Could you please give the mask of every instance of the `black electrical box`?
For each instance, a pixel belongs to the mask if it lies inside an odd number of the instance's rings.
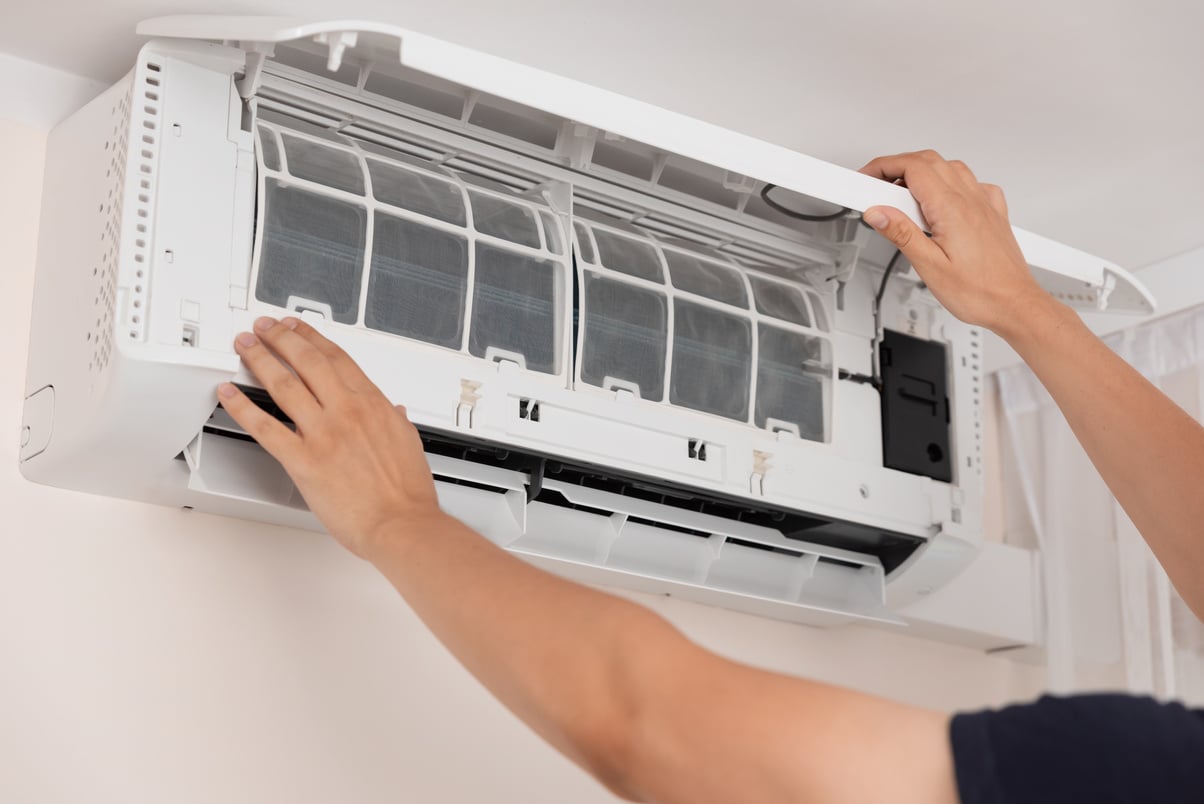
[[[883,445],[885,467],[948,482],[952,481],[952,461],[950,445],[950,409],[948,395],[948,353],[945,345],[886,330],[879,352],[880,362]]]

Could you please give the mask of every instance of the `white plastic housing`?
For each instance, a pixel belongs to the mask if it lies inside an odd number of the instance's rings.
[[[873,374],[874,300],[885,259],[857,218],[802,224],[770,210],[755,193],[766,181],[853,210],[888,202],[919,217],[909,194],[858,174],[595,89],[393,28],[361,23],[302,24],[251,18],[169,18],[142,27],[160,38],[144,46],[130,75],[56,128],[49,141],[20,466],[29,479],[69,488],[312,528],[318,525],[283,470],[217,408],[214,390],[224,379],[255,386],[230,347],[258,315],[299,314],[345,348],[426,433],[442,506],[502,546],[571,577],[672,594],[787,619],[830,624],[856,618],[900,623],[897,612],[953,578],[977,553],[981,530],[980,339],[904,276],[891,281],[882,305],[882,325],[946,347],[952,481],[885,469],[879,392],[839,374]],[[1026,254],[1048,282],[1087,305],[1145,309],[1149,297],[1123,270],[1020,231]]]

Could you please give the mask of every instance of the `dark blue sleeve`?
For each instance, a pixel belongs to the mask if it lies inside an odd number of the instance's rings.
[[[1204,712],[1141,697],[1118,695],[1087,695],[1068,697],[1044,697],[1033,703],[955,716],[949,726],[960,804],[1180,804],[1204,802]]]

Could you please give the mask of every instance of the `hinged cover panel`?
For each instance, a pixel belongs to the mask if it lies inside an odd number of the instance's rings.
[[[328,46],[327,70],[338,70],[346,55],[363,48],[370,61],[388,43],[405,67],[590,127],[724,169],[737,176],[768,182],[860,212],[874,205],[894,205],[923,227],[928,228],[917,203],[907,190],[812,157],[605,90],[387,24],[358,20],[311,20],[291,18],[188,15],[149,19],[139,25],[138,33],[150,36],[242,42],[244,47],[262,53],[269,44],[311,38]],[[1154,298],[1136,278],[1117,265],[1013,226],[1026,260],[1037,270],[1037,278],[1068,305],[1085,309],[1145,313],[1154,311]],[[1108,291],[1109,277],[1115,277],[1116,287]]]

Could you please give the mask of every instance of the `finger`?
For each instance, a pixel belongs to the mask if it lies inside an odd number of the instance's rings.
[[[252,333],[242,333],[236,338],[235,349],[249,369],[262,384],[279,407],[303,429],[322,412],[316,398],[301,380],[286,368],[276,356],[270,352],[265,343]]]
[[[264,316],[255,321],[255,330],[264,341],[301,379],[320,404],[328,404],[347,388],[326,356],[306,339],[295,332],[295,328],[300,322],[295,317],[279,322],[270,317]]]
[[[871,208],[865,212],[864,217],[869,224],[899,249],[914,267],[922,274],[927,267],[943,264],[948,259],[940,247],[926,236],[922,229],[901,211],[891,207],[879,206]]]
[[[901,181],[910,189],[914,191],[927,187],[932,188],[941,184],[948,185],[956,179],[948,163],[935,150],[922,151],[879,157],[871,161],[861,168],[859,172],[888,181]]]
[[[287,468],[300,441],[299,437],[281,422],[264,411],[232,383],[224,383],[218,387],[218,396],[223,407],[236,423]]]
[[[1001,187],[993,184],[989,184],[983,183],[980,186],[990,205],[1001,215],[1006,219],[1008,216],[1008,208],[1004,192]]]
[[[286,318],[284,322],[294,322],[293,331],[305,340],[326,357],[344,383],[358,391],[377,390],[377,388],[353,359],[339,346],[325,337],[313,327],[304,321]]]

